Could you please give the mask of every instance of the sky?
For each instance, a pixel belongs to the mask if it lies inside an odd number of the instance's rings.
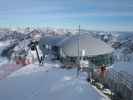
[[[93,30],[97,30],[122,31],[133,31],[133,0],[0,0],[0,27],[26,27],[30,26],[35,27],[45,27],[49,26],[53,27],[72,28],[78,27],[79,23],[80,24],[82,28]]]

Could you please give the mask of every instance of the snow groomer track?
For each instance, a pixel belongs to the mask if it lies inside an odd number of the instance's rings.
[[[4,79],[5,78],[12,73],[18,70],[23,67],[25,67],[23,65],[13,64],[4,64],[0,66],[0,80]]]

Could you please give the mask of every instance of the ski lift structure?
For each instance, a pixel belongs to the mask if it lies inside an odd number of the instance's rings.
[[[16,64],[27,65],[32,63],[32,58],[27,55],[27,51],[23,49],[24,50],[15,51],[14,58],[16,60]]]
[[[43,57],[39,55],[39,52],[37,47],[39,43],[38,41],[34,40],[32,41],[31,41],[29,45],[28,45],[31,50],[31,51],[35,51],[37,55],[37,57],[39,64],[42,64],[43,62]]]
[[[33,39],[29,40],[25,40],[24,38],[24,41],[20,42],[21,43],[14,48],[14,54],[13,52],[12,57],[16,62],[16,64],[27,65],[33,63],[35,60],[36,57],[39,63],[40,64],[42,60],[39,54],[41,52],[38,52],[38,46],[37,48],[38,44],[38,41],[36,40],[31,40]],[[35,52],[32,52],[33,51]]]
[[[26,50],[23,48],[22,48],[19,50],[14,51],[14,53],[13,57],[16,62],[16,64],[19,64],[26,65],[30,64],[34,62],[35,58],[31,52],[34,51],[36,53],[38,62],[40,63],[38,64],[42,64],[42,56],[39,55],[39,52],[37,47],[38,43],[38,41],[31,41],[28,46],[28,49]]]

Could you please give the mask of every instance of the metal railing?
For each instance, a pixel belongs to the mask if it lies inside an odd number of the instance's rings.
[[[124,71],[118,72],[112,69],[110,69],[105,73],[105,77],[102,77],[95,71],[93,75],[94,80],[95,80],[101,83],[108,88],[113,92],[116,94],[117,99],[113,97],[112,97],[113,99],[111,100],[133,100],[133,76],[132,76],[125,72]]]

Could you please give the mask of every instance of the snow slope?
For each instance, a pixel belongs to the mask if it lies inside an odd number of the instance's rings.
[[[20,69],[20,68],[25,67],[21,65],[6,63],[8,64],[2,64],[0,67],[0,80],[3,79],[4,79],[14,72]]]
[[[76,73],[76,69],[67,70],[53,67],[54,65],[55,64],[50,64],[52,65],[46,63],[45,66],[30,65],[21,69],[12,75],[8,78],[0,81],[0,98],[3,100],[110,100],[102,94],[99,93],[96,89],[86,82],[84,77],[86,77],[86,75],[85,74],[81,74],[82,77],[77,78],[76,76],[75,78]]]
[[[39,72],[37,73],[41,72],[45,72],[51,69],[52,68],[56,68],[60,67],[60,64],[56,63],[52,64],[54,63],[49,62],[47,63],[46,63],[42,66],[38,66],[38,64],[32,64],[28,65],[17,71],[8,76],[9,78],[18,76],[27,75],[33,74]]]
[[[122,71],[127,73],[133,76],[133,62],[118,62],[120,63],[116,63],[112,65],[112,67],[115,71],[119,72]]]

